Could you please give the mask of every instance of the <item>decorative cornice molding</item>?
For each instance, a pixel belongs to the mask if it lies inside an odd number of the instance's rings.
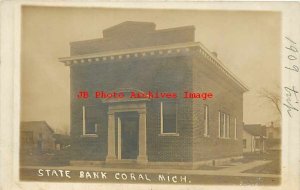
[[[70,66],[74,64],[88,64],[94,62],[98,62],[100,63],[108,61],[112,61],[143,58],[154,56],[163,56],[188,55],[192,55],[192,52],[197,52],[205,58],[210,62],[216,65],[224,74],[230,78],[244,90],[242,91],[248,91],[248,87],[240,81],[238,79],[233,73],[229,71],[227,67],[215,56],[203,45],[199,42],[191,42],[187,43],[183,43],[167,45],[156,46],[140,48],[135,48],[124,50],[112,51],[81,55],[75,55],[75,56],[59,58],[59,61],[65,63],[66,66]]]
[[[112,60],[124,60],[132,58],[138,58],[142,57],[142,58],[150,56],[167,55],[176,55],[180,54],[184,55],[188,53],[194,48],[198,46],[198,42],[192,42],[190,43],[184,43],[168,45],[155,46],[142,48],[135,48],[124,50],[113,51],[96,53],[95,54],[75,55],[75,56],[59,58],[59,61],[65,63],[66,66],[69,66],[73,64],[83,63],[100,62]]]

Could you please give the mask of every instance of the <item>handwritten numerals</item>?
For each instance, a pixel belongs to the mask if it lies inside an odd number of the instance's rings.
[[[290,85],[284,87],[284,91],[285,99],[283,103],[283,105],[286,110],[286,111],[290,118],[292,118],[294,112],[298,112],[299,110],[299,106],[298,93],[299,93],[295,86],[291,84],[288,84]],[[284,38],[286,39],[288,44],[285,48],[288,52],[288,57],[287,55],[288,61],[288,66],[285,66],[285,69],[287,69],[291,72],[298,74],[299,70],[299,68],[297,64],[299,53],[298,51],[296,42],[295,42],[291,39],[287,37]]]
[[[298,50],[296,46],[297,45],[294,41],[287,37],[285,37],[289,44],[289,45],[285,47],[289,52],[288,53],[288,60],[292,63],[291,67],[289,64],[289,66],[285,66],[286,69],[296,72],[299,72],[299,68],[296,64],[295,62],[298,60]]]

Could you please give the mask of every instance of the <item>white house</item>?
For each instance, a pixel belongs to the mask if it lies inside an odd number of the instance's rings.
[[[265,150],[266,132],[266,127],[259,124],[247,124],[249,125],[244,125],[243,130],[243,152],[264,152]]]

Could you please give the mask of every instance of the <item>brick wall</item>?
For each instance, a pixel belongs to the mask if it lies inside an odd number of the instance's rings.
[[[242,91],[212,63],[203,57],[199,56],[194,59],[193,70],[193,88],[195,92],[212,92],[214,96],[213,99],[207,100],[202,100],[194,99],[193,102],[193,160],[196,161],[217,158],[236,156],[242,156],[242,141],[243,109],[243,98]],[[224,139],[218,137],[219,133],[219,110],[230,115],[230,138]],[[209,128],[210,132],[209,137],[204,137],[204,105],[208,105],[209,109]],[[237,139],[234,139],[234,118],[237,118]]]

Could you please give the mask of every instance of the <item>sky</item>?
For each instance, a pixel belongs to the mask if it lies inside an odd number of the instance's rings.
[[[218,52],[218,57],[228,69],[236,75],[250,90],[244,94],[244,104],[243,119],[246,124],[265,124],[278,119],[279,116],[272,104],[258,95],[261,90],[265,89],[279,94],[281,81],[280,49],[281,43],[281,23],[280,14],[275,12],[237,11],[163,10],[112,9],[88,8],[28,7],[24,7],[22,15],[21,75],[21,121],[44,120],[57,132],[64,133],[69,132],[70,120],[70,75],[69,68],[57,60],[61,57],[68,57],[70,53],[69,42],[98,38],[102,38],[102,31],[107,28],[126,21],[139,21],[154,22],[157,29],[161,29],[191,25],[195,26],[195,41],[200,42],[211,51]]]

